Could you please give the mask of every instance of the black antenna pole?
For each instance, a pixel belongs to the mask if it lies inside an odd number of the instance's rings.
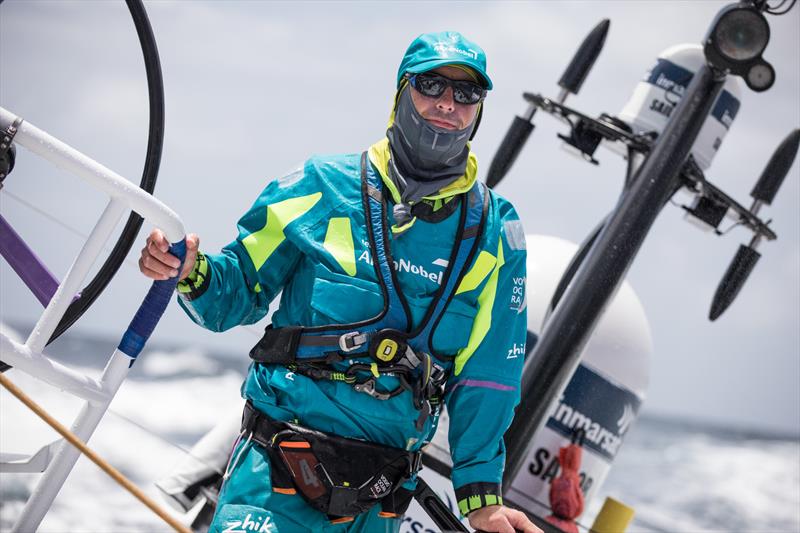
[[[576,368],[582,351],[603,311],[614,295],[663,206],[679,185],[679,173],[704,122],[725,81],[725,75],[704,64],[694,76],[671,119],[642,164],[630,187],[622,196],[618,205],[550,319],[523,373],[521,399],[514,420],[505,437],[507,456],[503,485],[507,493],[511,482],[524,467],[533,436],[545,418],[553,399],[559,394]]]

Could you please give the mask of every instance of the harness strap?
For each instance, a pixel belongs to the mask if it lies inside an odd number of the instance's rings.
[[[303,365],[291,364],[286,366],[290,371],[309,377],[316,380],[323,379],[333,381],[341,381],[350,384],[356,384],[357,380],[355,376],[351,375],[347,372],[344,372],[333,370],[329,367],[328,368],[311,365]]]
[[[445,273],[441,288],[435,297],[424,318],[409,341],[418,350],[433,354],[432,340],[436,329],[445,313],[447,307],[454,296],[461,281],[466,274],[480,247],[480,239],[485,225],[488,208],[489,194],[483,183],[477,181],[469,193],[469,204],[462,213],[461,226],[462,230],[458,236],[448,264],[449,268]]]
[[[287,365],[294,362],[296,350],[302,336],[302,327],[298,326],[289,326],[275,329],[271,324],[265,330],[265,334],[251,350],[249,355],[254,361],[264,363],[271,363]]]

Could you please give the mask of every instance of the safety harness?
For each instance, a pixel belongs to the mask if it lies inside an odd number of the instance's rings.
[[[448,373],[434,358],[444,362],[451,358],[435,354],[432,344],[433,335],[447,307],[478,250],[488,207],[488,193],[479,181],[461,197],[459,226],[450,257],[439,288],[421,323],[413,330],[408,305],[399,287],[391,256],[386,218],[387,204],[381,179],[370,166],[365,151],[361,157],[361,189],[370,247],[374,266],[384,300],[384,308],[376,317],[357,323],[311,327],[293,326],[274,328],[268,326],[263,337],[250,352],[251,359],[259,363],[285,365],[295,372],[317,379],[325,379],[347,382],[356,390],[384,401],[407,390],[412,392],[414,406],[420,413],[416,426],[419,431],[429,416],[438,411]],[[400,384],[393,390],[381,390],[375,385],[381,374],[397,377]],[[335,365],[343,361],[364,358],[365,363],[355,362],[344,368]]]
[[[346,382],[356,390],[385,401],[409,389],[419,414],[415,424],[420,432],[429,416],[438,414],[448,374],[448,357],[434,353],[432,345],[433,334],[478,250],[487,212],[489,195],[482,183],[478,182],[460,198],[460,218],[456,237],[441,284],[420,324],[413,331],[409,307],[399,287],[389,247],[389,235],[386,223],[387,201],[382,191],[384,184],[368,163],[366,151],[360,158],[362,198],[373,263],[384,300],[384,308],[376,317],[357,323],[311,327],[291,326],[279,328],[268,326],[263,337],[250,352],[250,357],[258,364],[280,364],[299,374],[313,378]],[[380,500],[384,512],[393,515],[401,514],[411,495],[399,487],[420,469],[420,454],[328,434],[268,418],[248,404],[244,416],[242,430],[267,450],[271,460],[273,488],[279,492],[298,490],[309,504],[332,518],[360,514]],[[380,375],[395,376],[400,383],[394,390],[380,390],[376,385]]]

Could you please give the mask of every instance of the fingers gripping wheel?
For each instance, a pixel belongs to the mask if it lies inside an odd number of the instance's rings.
[[[122,338],[117,349],[134,359],[138,356],[152,333],[164,312],[170,300],[178,282],[178,276],[166,280],[154,281],[149,291]],[[170,245],[170,252],[182,262],[178,270],[182,268],[186,253],[186,243],[185,239]]]
[[[405,355],[408,349],[407,338],[405,333],[395,330],[389,329],[385,329],[374,334],[370,340],[369,349],[369,356],[380,366],[388,366],[393,365],[400,361]]]

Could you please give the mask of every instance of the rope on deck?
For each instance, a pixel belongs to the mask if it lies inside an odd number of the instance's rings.
[[[30,398],[3,374],[0,374],[0,384],[61,435],[67,441],[92,461],[114,480],[129,492],[175,530],[179,533],[192,533],[188,528],[179,522],[164,510],[121,473],[93,451],[74,434],[56,420]]]

